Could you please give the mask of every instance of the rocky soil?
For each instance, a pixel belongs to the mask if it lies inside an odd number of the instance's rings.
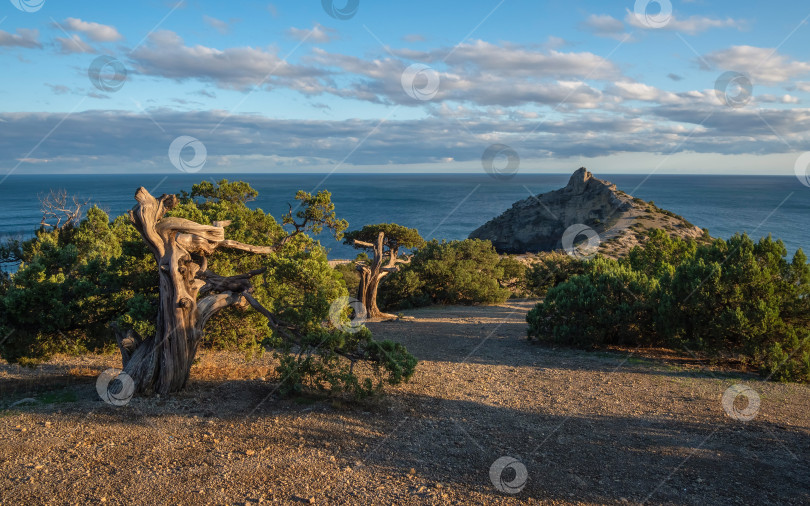
[[[101,401],[94,386],[99,372],[119,364],[115,356],[61,357],[34,370],[0,364],[0,501],[4,504],[73,504],[89,502],[112,504],[255,504],[259,503],[370,504],[806,504],[810,502],[810,387],[794,384],[763,383],[756,376],[721,370],[689,357],[644,358],[644,350],[590,353],[527,344],[524,317],[532,303],[517,301],[500,306],[429,308],[405,313],[414,319],[369,324],[377,337],[401,340],[422,360],[411,383],[393,388],[386,397],[359,404],[328,398],[279,399],[274,393],[273,360],[269,355],[249,360],[237,353],[203,352],[187,390],[169,398],[136,398],[120,408]],[[759,396],[758,410],[741,397],[722,404],[723,393],[734,384],[748,384]],[[508,492],[497,491],[489,474],[500,457],[512,457],[521,463],[495,473],[496,483]]]
[[[658,208],[653,204],[635,198],[616,188],[614,184],[596,178],[583,167],[574,172],[564,188],[515,202],[512,207],[499,216],[494,218],[471,233],[470,238],[490,240],[500,253],[517,254],[534,253],[561,250],[572,251],[572,246],[593,248],[588,254],[597,251],[607,256],[619,257],[643,241],[646,231],[653,228],[663,229],[672,235],[684,238],[700,239],[704,232],[678,215]],[[589,236],[586,228],[595,233],[592,244],[587,244]],[[570,232],[573,242],[565,240],[566,232]]]

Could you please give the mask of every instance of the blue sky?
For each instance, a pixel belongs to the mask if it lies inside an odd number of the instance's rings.
[[[0,109],[0,175],[46,172],[170,172],[178,170],[169,148],[177,137],[198,140],[178,152],[182,162],[193,158],[195,146],[205,148],[204,164],[180,170],[210,172],[481,172],[483,155],[492,144],[504,145],[518,155],[522,172],[563,172],[584,164],[596,172],[725,173],[793,174],[797,157],[810,149],[810,4],[793,0],[772,5],[751,1],[528,1],[512,0],[376,2],[365,0],[267,2],[147,1],[138,3],[41,0],[7,0],[0,12],[0,58],[3,70]],[[87,69],[107,58],[94,85]],[[504,169],[505,157],[494,160],[495,170]]]

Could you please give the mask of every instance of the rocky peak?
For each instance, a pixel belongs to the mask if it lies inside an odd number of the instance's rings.
[[[593,179],[593,174],[583,167],[575,171],[570,178],[565,190],[570,191],[568,192],[579,194],[585,191],[589,181]]]
[[[583,225],[596,232],[602,242],[612,240],[629,248],[636,239],[636,232],[629,227],[636,225],[637,232],[644,228],[666,228],[683,237],[699,238],[703,232],[673,213],[668,213],[618,190],[614,184],[596,178],[584,167],[574,172],[564,188],[528,198],[514,203],[511,208],[472,232],[469,237],[490,240],[499,252],[512,254],[531,253],[564,249],[562,242],[563,233],[570,227]]]

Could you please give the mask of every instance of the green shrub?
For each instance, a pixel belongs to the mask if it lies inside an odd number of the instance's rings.
[[[539,297],[544,297],[550,288],[556,286],[565,281],[575,274],[583,274],[586,262],[582,260],[566,254],[556,252],[540,254],[539,261],[526,270],[526,289],[532,296]]]
[[[755,243],[746,235],[736,235],[727,241],[717,239],[707,245],[670,237],[659,231],[651,231],[649,241],[620,261],[597,259],[587,263],[582,274],[570,277],[549,290],[544,303],[537,306],[528,315],[529,337],[536,340],[582,347],[596,347],[610,344],[671,346],[707,352],[737,355],[769,377],[779,380],[810,381],[810,321],[807,317],[810,306],[810,265],[800,249],[789,262],[784,244],[769,237]]]
[[[516,297],[531,296],[527,288],[527,265],[509,254],[500,258],[498,266],[503,272],[502,276],[499,280],[502,287],[508,289],[511,293],[510,297]]]
[[[293,380],[285,378],[284,391],[294,391],[306,384],[348,390],[364,396],[380,386],[355,379],[349,362],[337,356],[351,356],[355,360],[371,360],[371,368],[389,381],[406,379],[413,374],[414,359],[403,349],[373,341],[367,329],[353,335],[323,326],[328,319],[330,303],[348,293],[341,274],[329,266],[324,248],[305,233],[288,233],[273,217],[259,209],[252,210],[244,204],[258,195],[247,183],[222,181],[214,185],[207,182],[192,186],[191,193],[183,192],[180,204],[167,214],[206,224],[230,219],[226,232],[228,239],[261,246],[277,244],[281,238],[290,237],[279,250],[269,255],[248,255],[237,250],[221,249],[211,259],[208,269],[225,277],[265,267],[266,273],[254,279],[254,297],[267,309],[288,324],[300,330],[308,337],[294,349],[285,339],[271,331],[264,316],[255,311],[231,307],[217,313],[207,324],[203,345],[215,348],[261,352],[266,346],[276,350],[285,367],[298,360],[308,360]],[[123,329],[133,329],[143,336],[154,335],[158,296],[158,277],[154,258],[126,215],[111,222],[105,213],[94,206],[78,225],[50,231],[41,228],[33,239],[19,243],[7,243],[0,251],[0,259],[20,260],[18,271],[0,285],[0,356],[9,361],[31,364],[47,359],[54,353],[109,349],[115,341],[109,324],[114,321]],[[346,229],[346,221],[334,219],[329,192],[321,192],[314,196],[299,191],[301,213],[338,230]]]
[[[392,274],[380,285],[379,300],[384,308],[402,308],[417,307],[432,304],[474,304],[503,303],[511,293],[504,285],[510,284],[519,269],[510,261],[503,262],[490,242],[474,239],[458,241],[431,241],[414,253],[409,264],[404,265],[399,271]]]
[[[356,296],[361,279],[361,278],[354,263],[346,263],[342,264],[339,264],[334,267],[335,271],[339,273],[345,284],[348,292],[352,297]]]
[[[653,309],[656,305],[657,282],[611,259],[597,258],[586,264],[584,273],[572,277],[549,290],[543,303],[536,306],[527,316],[530,338],[554,343],[583,347],[595,347],[612,344],[635,345],[648,342],[653,325]]]

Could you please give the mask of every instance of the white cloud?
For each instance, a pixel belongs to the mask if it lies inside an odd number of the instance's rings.
[[[681,19],[674,15],[667,21],[667,24],[658,29],[683,32],[693,35],[716,28],[734,28],[740,30],[744,30],[747,26],[746,21],[730,18],[722,19],[699,16],[693,16],[685,19]],[[652,29],[641,21],[634,12],[627,9],[627,13],[625,17],[625,22],[633,27],[641,29]]]
[[[54,39],[58,46],[59,52],[65,54],[83,54],[85,53],[89,54],[96,53],[96,50],[85,42],[76,34],[71,34],[70,37],[57,37]]]
[[[787,94],[777,96],[769,94],[763,94],[755,97],[756,101],[762,103],[769,103],[792,104],[797,104],[801,102],[800,98]]]
[[[621,75],[618,67],[611,61],[589,52],[563,52],[554,50],[542,51],[515,44],[494,44],[480,40],[468,43],[461,44],[453,48],[445,47],[426,52],[405,50],[394,51],[394,55],[421,62],[445,62],[450,66],[474,66],[479,73],[491,73],[506,77],[523,77],[527,76],[551,78],[572,78],[611,79]]]
[[[408,34],[402,37],[404,41],[413,43],[418,42],[423,42],[427,39],[424,35],[415,33],[413,34]]]
[[[71,17],[64,20],[61,25],[65,30],[79,32],[84,34],[91,40],[95,42],[114,42],[123,39],[123,37],[114,26],[106,25],[93,22],[89,22],[76,18]]]
[[[784,55],[779,54],[776,49],[764,48],[749,46],[734,46],[728,49],[712,52],[705,55],[702,59],[720,69],[739,72],[750,76],[754,85],[761,84],[770,85],[788,82],[796,77],[810,73],[810,63],[794,60]],[[701,62],[704,70],[708,70],[705,65]]]
[[[174,32],[163,30],[151,34],[147,42],[130,54],[135,69],[142,74],[158,76],[179,80],[194,78],[215,83],[222,88],[233,88],[242,89],[262,83],[267,87],[282,85],[304,92],[310,87],[321,88],[314,79],[324,73],[319,69],[291,64],[281,59],[275,52],[251,47],[230,48],[221,50],[200,45],[192,46],[185,45],[181,37]]]
[[[214,29],[221,34],[227,34],[230,30],[230,24],[227,22],[210,16],[204,15],[203,20],[206,24]]]
[[[608,15],[603,15],[591,14],[581,25],[581,27],[599,37],[612,38],[618,40],[629,40],[629,34],[625,33],[625,26],[623,22]]]
[[[11,47],[36,48],[42,48],[42,46],[38,40],[39,35],[39,31],[35,29],[30,29],[18,28],[15,35],[0,29],[0,46]]]
[[[20,155],[19,148],[29,138],[41,138],[59,123],[64,122],[36,152],[38,158],[58,161],[60,170],[98,169],[173,171],[165,152],[178,131],[199,138],[212,154],[230,159],[235,169],[266,170],[288,162],[292,167],[333,166],[347,155],[347,147],[365,139],[345,162],[352,166],[394,164],[438,163],[450,157],[459,162],[480,162],[481,153],[493,142],[502,142],[515,148],[523,159],[607,156],[620,153],[659,153],[682,152],[734,154],[760,154],[783,153],[790,149],[771,131],[769,124],[798,151],[810,150],[810,109],[733,109],[725,107],[683,104],[653,108],[650,115],[626,115],[594,111],[584,115],[569,115],[531,120],[532,113],[519,120],[510,116],[507,109],[495,107],[487,110],[447,108],[448,115],[414,120],[390,120],[380,129],[378,119],[321,121],[311,120],[280,120],[257,115],[239,114],[229,115],[224,111],[197,112],[156,109],[140,114],[111,110],[80,111],[66,118],[63,113],[0,113],[0,166],[15,166]],[[224,119],[223,127],[211,132]],[[156,121],[165,131],[155,128]]]
[[[293,27],[289,28],[286,32],[288,36],[294,39],[311,43],[326,43],[331,41],[337,39],[337,30],[315,23],[312,29],[301,29]]]

